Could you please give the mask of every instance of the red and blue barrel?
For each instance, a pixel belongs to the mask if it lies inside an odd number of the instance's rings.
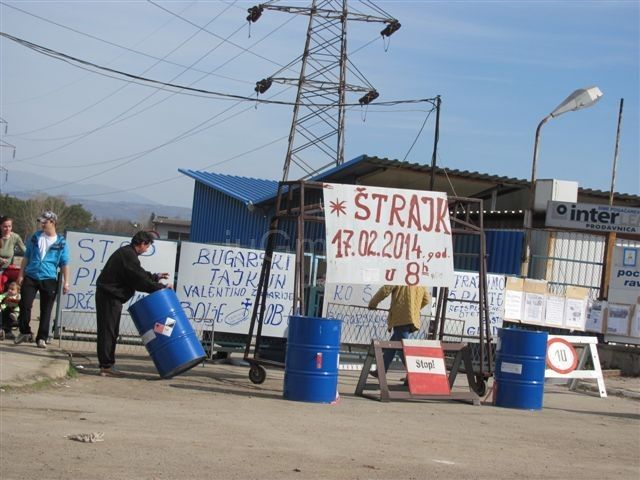
[[[542,409],[546,363],[546,354],[548,334],[543,332],[512,328],[504,328],[498,330],[498,341],[496,351],[494,398],[494,404],[497,406],[530,410],[537,410]]]
[[[284,389],[283,396],[289,400],[322,403],[331,403],[337,399],[338,371],[341,330],[341,320],[323,318],[319,317],[291,316],[289,321],[285,362]]]
[[[145,346],[151,357],[158,372],[162,378],[169,378],[182,373],[202,362],[205,358],[205,352],[174,291],[167,288],[155,292],[143,298],[130,306],[128,310]]]

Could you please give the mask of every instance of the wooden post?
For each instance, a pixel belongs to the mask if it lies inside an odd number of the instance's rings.
[[[613,259],[613,253],[616,242],[616,232],[609,232],[605,244],[605,251],[603,269],[601,277],[600,293],[599,300],[608,300],[608,290],[610,281]]]

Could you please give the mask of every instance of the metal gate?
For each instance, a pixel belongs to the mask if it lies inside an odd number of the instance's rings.
[[[567,286],[585,287],[589,289],[589,298],[593,300],[597,299],[599,295],[606,247],[606,237],[602,235],[579,232],[554,230],[550,229],[537,229],[532,232],[531,243],[532,256],[528,278],[547,280],[549,292],[558,295],[564,295]]]

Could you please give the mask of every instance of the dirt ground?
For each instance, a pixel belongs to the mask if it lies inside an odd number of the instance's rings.
[[[595,394],[572,392],[561,386],[546,387],[543,410],[533,412],[444,401],[434,402],[399,401],[382,403],[353,395],[359,372],[341,372],[339,381],[340,401],[334,405],[294,402],[282,399],[283,370],[270,369],[265,384],[251,385],[246,365],[207,363],[171,380],[160,380],[149,358],[138,356],[119,357],[118,366],[131,375],[123,379],[97,377],[94,359],[74,359],[82,368],[76,377],[47,386],[0,392],[0,479],[189,479],[193,478],[230,479],[497,479],[640,479],[640,401],[616,397],[601,399]],[[104,431],[103,443],[72,442],[66,435]]]

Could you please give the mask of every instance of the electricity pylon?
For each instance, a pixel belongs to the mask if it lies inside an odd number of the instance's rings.
[[[301,171],[301,179],[309,178],[329,167],[340,165],[344,160],[344,135],[346,92],[356,92],[362,94],[358,101],[360,105],[367,105],[380,95],[347,58],[347,21],[377,22],[387,24],[381,32],[383,38],[388,37],[400,28],[400,23],[392,17],[369,15],[349,11],[347,0],[313,0],[310,7],[286,6],[276,5],[272,2],[257,5],[248,9],[247,20],[252,23],[257,21],[265,9],[309,16],[309,21],[303,54],[274,74],[256,83],[255,91],[259,94],[266,92],[273,83],[297,85],[297,92],[284,167],[282,181],[288,181],[292,161]],[[299,61],[301,62],[299,78],[277,77],[283,71]],[[363,82],[364,86],[349,84],[346,79],[347,70]],[[362,3],[380,14],[387,14],[368,0]]]

